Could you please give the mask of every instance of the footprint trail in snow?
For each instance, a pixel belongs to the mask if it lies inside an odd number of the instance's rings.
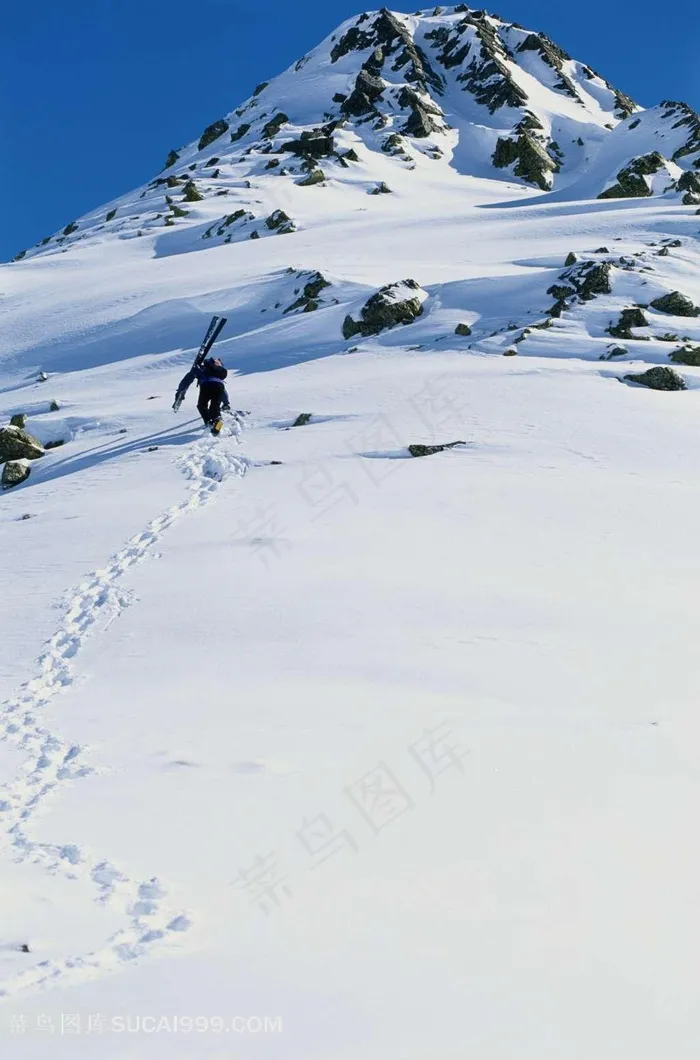
[[[232,442],[224,438],[213,444],[209,439],[194,444],[179,462],[190,483],[188,498],[151,521],[144,530],[130,539],[124,548],[67,594],[63,621],[38,660],[36,675],[23,686],[17,696],[0,705],[0,740],[12,742],[24,756],[23,773],[0,791],[0,849],[8,850],[16,861],[40,865],[51,875],[61,874],[87,887],[94,900],[123,910],[126,924],[99,949],[87,954],[40,962],[0,982],[0,999],[57,982],[63,985],[106,974],[156,948],[173,944],[190,925],[189,915],[169,904],[165,888],[158,879],[136,880],[122,867],[77,846],[33,841],[30,834],[31,822],[49,796],[64,785],[94,772],[84,762],[85,748],[67,742],[42,724],[42,708],[74,682],[73,661],[98,621],[107,625],[131,603],[131,596],[119,584],[121,577],[149,553],[176,520],[206,504],[229,474],[242,476],[247,468],[245,460],[231,452]],[[232,435],[237,443],[240,428],[237,421]]]

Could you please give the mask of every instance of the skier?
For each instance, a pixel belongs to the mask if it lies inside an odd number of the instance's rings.
[[[176,412],[179,408],[190,385],[196,379],[200,390],[197,407],[205,425],[209,426],[214,434],[219,434],[223,426],[221,415],[222,409],[230,413],[230,402],[224,382],[227,376],[227,370],[218,358],[208,357],[199,364],[195,363],[188,373],[184,376],[178,386],[173,407]]]

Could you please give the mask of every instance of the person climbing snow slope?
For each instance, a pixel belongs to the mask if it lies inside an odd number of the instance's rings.
[[[190,385],[196,380],[199,388],[197,407],[205,425],[209,426],[213,434],[219,434],[223,425],[221,410],[230,411],[230,402],[224,382],[227,376],[227,370],[218,358],[209,357],[200,364],[195,364],[179,383],[173,407],[176,411],[180,406]]]

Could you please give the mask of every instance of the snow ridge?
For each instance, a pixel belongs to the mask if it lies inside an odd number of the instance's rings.
[[[0,740],[12,742],[26,756],[23,774],[0,790],[0,847],[9,848],[16,860],[40,865],[51,875],[59,874],[89,886],[96,902],[114,904],[123,911],[127,923],[98,950],[89,954],[41,962],[0,983],[0,998],[56,983],[66,984],[105,974],[154,950],[170,945],[192,924],[189,916],[168,900],[166,889],[158,879],[137,880],[113,862],[75,845],[38,842],[31,839],[30,826],[49,796],[57,794],[61,787],[96,772],[84,762],[87,747],[71,744],[42,724],[41,711],[56,695],[69,689],[75,680],[73,662],[88,637],[96,631],[97,623],[107,618],[107,626],[133,602],[133,596],[119,584],[122,577],[149,554],[171,526],[184,515],[195,512],[210,501],[229,475],[244,476],[247,465],[245,459],[233,452],[233,443],[239,443],[241,421],[236,418],[229,438],[196,442],[180,460],[181,469],[189,480],[188,498],[152,520],[112,558],[67,594],[63,621],[37,662],[37,674],[24,685],[17,696],[0,706]]]

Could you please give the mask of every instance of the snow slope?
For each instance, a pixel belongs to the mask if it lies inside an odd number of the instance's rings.
[[[253,121],[239,141],[183,149],[172,173],[193,165],[203,196],[169,226],[143,221],[171,189],[147,186],[78,221],[78,230],[0,269],[0,424],[21,410],[41,441],[60,441],[0,503],[3,603],[0,693],[0,1044],[11,1060],[94,1058],[488,1060],[696,1057],[699,857],[688,837],[699,807],[696,639],[700,367],[676,365],[688,389],[656,393],[623,379],[700,342],[700,316],[671,316],[650,303],[674,290],[700,304],[697,209],[653,176],[649,197],[597,199],[627,161],[660,150],[670,180],[693,170],[689,126],[664,109],[616,116],[616,92],[580,63],[534,46],[523,29],[466,12],[448,7],[441,15],[394,16],[418,48],[395,70],[405,39],[386,39],[377,114],[333,129],[333,153],[277,177],[262,170],[283,137],[260,134],[285,100],[288,140],[316,128],[336,93],[348,93],[390,29],[375,16],[346,23],[299,68],[273,81],[235,121]],[[191,394],[176,418],[171,398],[214,312],[229,318],[219,346],[237,415],[217,441],[201,433]],[[590,162],[568,151],[548,193],[490,165],[498,135],[511,135],[527,109],[558,138],[577,121]],[[410,278],[421,286],[422,313],[411,325],[344,340],[343,326],[381,286]],[[407,161],[380,149],[382,139],[423,109],[400,89],[417,85],[418,61],[439,131],[402,139]],[[475,97],[490,87],[527,92],[528,104],[491,111]],[[201,237],[222,216],[220,191],[253,214]],[[608,332],[631,307],[647,320],[623,339]],[[408,444],[463,443],[426,459],[410,458]],[[320,275],[327,282],[304,312],[304,288]],[[298,185],[317,163],[325,170],[322,184]],[[355,27],[354,46],[333,61],[332,51]],[[592,268],[603,281],[591,298],[583,283]],[[453,66],[455,33],[472,49]],[[264,225],[280,209],[295,230]],[[216,152],[220,176],[199,176]],[[385,180],[392,194],[367,194]]]

